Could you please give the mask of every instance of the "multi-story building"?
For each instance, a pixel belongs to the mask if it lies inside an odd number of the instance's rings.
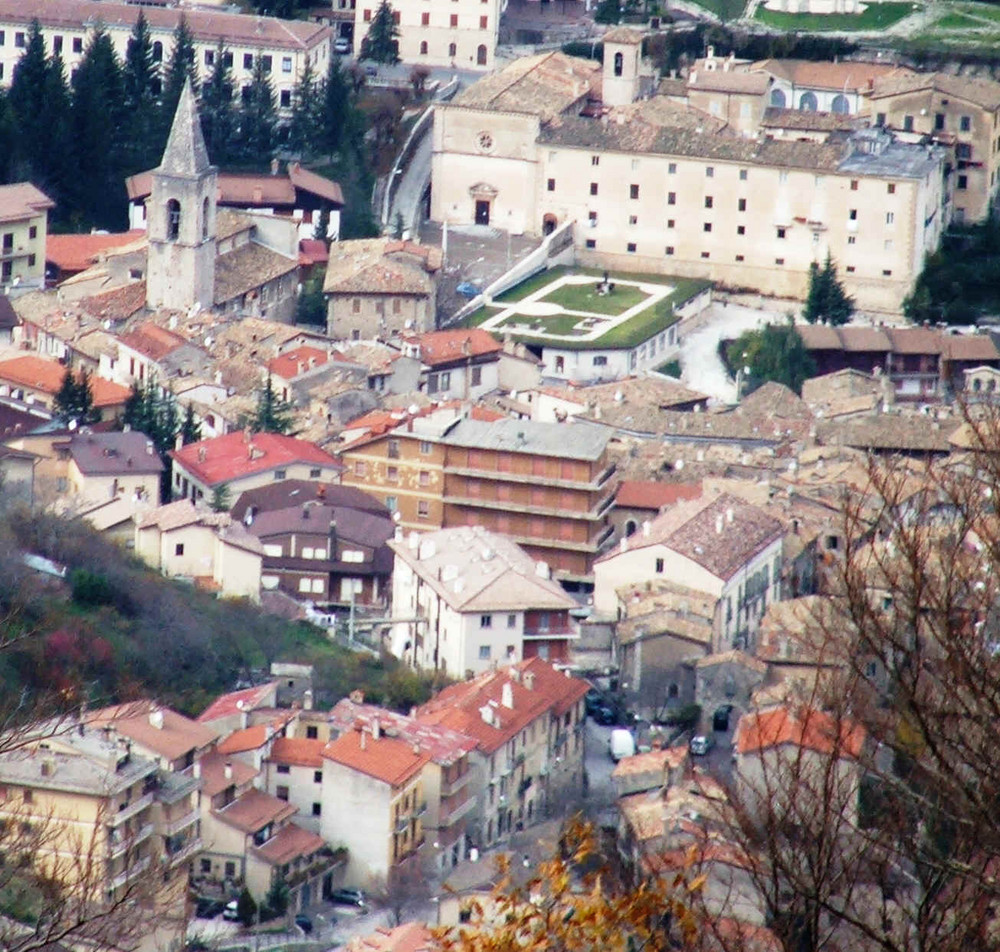
[[[55,203],[33,185],[27,182],[0,186],[0,284],[4,292],[14,287],[25,290],[44,287],[48,209],[55,208]]]
[[[533,558],[547,563],[561,580],[582,581],[589,575],[594,558],[605,548],[613,533],[608,514],[614,502],[616,468],[608,454],[609,435],[594,428],[526,420],[466,418],[446,409],[421,417],[407,417],[347,444],[339,454],[346,466],[342,481],[367,489],[400,514],[400,526],[417,531],[477,524],[512,538]]]
[[[303,737],[275,737],[262,767],[264,789],[274,797],[287,802],[298,810],[298,821],[301,826],[316,834],[320,833],[323,793],[323,769],[322,750],[325,744],[324,740]]]
[[[952,204],[948,148],[905,143],[883,129],[865,129],[823,142],[749,138],[727,128],[714,133],[707,115],[701,132],[687,113],[680,117],[663,108],[660,96],[639,103],[643,76],[633,45],[619,38],[605,45],[605,75],[621,72],[614,83],[632,83],[632,102],[624,106],[600,105],[593,67],[557,52],[520,61],[463,92],[435,112],[432,218],[456,224],[481,223],[538,235],[572,221],[578,263],[598,267],[703,278],[777,295],[804,297],[812,264],[830,255],[837,263],[846,288],[861,308],[897,311],[950,220]]]
[[[59,363],[28,354],[0,362],[0,395],[14,397],[40,406],[48,410],[53,410],[55,397],[59,391],[67,369]],[[122,412],[130,391],[125,387],[100,377],[92,376],[90,382],[94,409],[99,412],[102,420],[112,420]]]
[[[81,722],[69,731],[62,725],[36,725],[0,756],[0,786],[4,794],[0,809],[3,824],[18,823],[23,836],[22,848],[42,875],[51,876],[86,903],[129,902],[128,896],[137,897],[142,909],[132,903],[134,922],[117,921],[115,939],[149,950],[172,946],[183,941],[184,909],[188,879],[187,859],[198,849],[197,823],[187,818],[199,784],[161,772],[156,760],[135,754],[125,737],[119,737],[111,726],[96,729]]]
[[[991,212],[1000,186],[1000,139],[996,131],[1000,122],[1000,83],[991,80],[939,73],[917,73],[903,76],[893,75],[877,79],[868,94],[870,114],[876,125],[890,128],[902,136],[917,141],[926,136],[954,148],[955,168],[953,179],[954,193],[953,217],[958,223],[983,221]]]
[[[570,642],[577,636],[569,613],[577,604],[550,576],[549,565],[534,560],[510,539],[475,525],[417,535],[389,543],[396,556],[393,577],[392,617],[399,619],[392,632],[393,653],[416,668],[470,676],[497,666],[536,656],[562,662],[568,661]]]
[[[326,26],[306,21],[244,15],[204,9],[157,6],[138,6],[89,0],[1,0],[0,5],[0,35],[6,38],[0,45],[0,82],[9,83],[15,66],[24,49],[32,22],[38,20],[46,42],[46,52],[60,56],[69,75],[79,66],[89,42],[98,26],[108,34],[121,61],[125,59],[128,39],[141,10],[149,26],[154,62],[163,66],[171,59],[175,29],[183,18],[192,36],[199,79],[206,79],[212,71],[220,42],[233,72],[235,86],[242,91],[250,86],[255,59],[259,56],[270,75],[279,111],[291,111],[293,90],[307,62],[312,63],[314,75],[325,75],[332,52],[332,31]]]
[[[423,821],[427,807],[422,781],[424,768],[431,756],[418,741],[412,743],[383,734],[376,719],[370,727],[362,726],[345,732],[323,748],[323,788],[336,793],[336,808],[323,811],[320,833],[327,842],[346,846],[349,852],[347,879],[353,882],[366,882],[374,878],[390,880],[404,863],[419,864],[424,838]]]
[[[397,42],[400,59],[406,63],[436,67],[490,70],[494,68],[500,16],[507,3],[498,0],[403,0],[392,6],[399,33]],[[358,51],[380,6],[375,0],[357,0],[354,11],[354,49]],[[340,0],[334,0],[335,8]]]

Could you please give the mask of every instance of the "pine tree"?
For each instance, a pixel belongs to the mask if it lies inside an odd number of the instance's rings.
[[[124,224],[124,210],[127,206],[124,190],[124,165],[121,147],[128,122],[123,110],[124,92],[122,71],[109,34],[100,27],[92,35],[82,59],[73,76],[72,119],[71,145],[74,159],[73,204],[85,223],[112,230],[120,229]]]
[[[217,165],[225,165],[229,160],[236,137],[237,117],[233,100],[232,53],[225,49],[221,39],[215,52],[211,75],[201,89],[200,115],[203,134],[211,161]]]
[[[291,404],[281,399],[274,391],[270,374],[267,378],[265,388],[259,392],[257,406],[254,417],[251,423],[251,429],[255,432],[267,432],[285,434],[291,429],[293,408]]]
[[[127,175],[153,167],[158,161],[157,148],[160,144],[158,139],[157,92],[159,80],[159,68],[154,59],[152,43],[148,23],[141,8],[128,42],[123,70],[124,112],[128,117],[123,153],[123,160]]]
[[[162,153],[176,110],[178,102],[186,80],[190,80],[194,93],[198,92],[198,78],[196,64],[196,53],[192,36],[183,13],[173,33],[173,47],[170,59],[165,71],[160,108],[160,135],[157,142],[158,153]]]
[[[55,416],[64,424],[83,425],[96,422],[100,419],[100,415],[93,405],[93,394],[89,371],[83,369],[76,375],[68,367],[63,376],[60,387],[54,398]]]
[[[19,137],[7,94],[5,90],[0,89],[0,182],[6,183],[15,180],[14,171],[16,159],[16,148]]]
[[[398,44],[399,31],[395,21],[395,14],[388,0],[382,0],[369,29],[361,45],[360,58],[391,65],[399,63]]]
[[[810,266],[810,283],[803,315],[808,323],[826,323],[834,326],[845,324],[850,320],[854,310],[854,300],[846,294],[838,278],[836,267],[829,253],[822,270],[815,261]]]
[[[183,422],[181,426],[181,435],[183,444],[187,445],[191,443],[198,442],[201,438],[201,424],[196,419],[192,404],[188,403],[185,409],[185,413]]]
[[[329,237],[330,210],[327,204],[323,203],[316,218],[313,235],[314,239],[327,242]]]
[[[308,154],[317,138],[322,108],[322,99],[311,61],[307,59],[293,93],[293,102],[292,113],[288,129],[288,147],[291,152],[301,155]]]
[[[320,107],[318,116],[317,147],[330,157],[340,150],[346,139],[345,133],[349,127],[353,108],[351,86],[343,71],[339,57],[333,56],[330,60],[327,75],[323,83]]]
[[[273,87],[262,56],[258,55],[254,62],[251,84],[240,111],[240,138],[246,160],[258,164],[266,163],[272,157],[277,120]]]
[[[214,486],[209,504],[210,508],[215,512],[228,512],[232,507],[231,491],[228,485],[224,483]]]

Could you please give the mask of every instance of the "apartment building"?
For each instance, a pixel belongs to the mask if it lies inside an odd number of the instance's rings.
[[[711,131],[712,115],[695,124],[692,113],[665,109],[660,96],[613,108],[599,102],[598,79],[572,58],[553,53],[517,61],[495,77],[480,81],[435,112],[432,218],[456,224],[482,223],[538,235],[571,220],[578,263],[594,267],[702,278],[776,295],[804,297],[812,263],[833,256],[846,288],[862,309],[896,311],[921,270],[926,254],[936,249],[952,212],[949,149],[905,142],[883,129],[864,129],[822,142],[750,138],[731,128]],[[614,82],[630,82],[636,101],[642,87],[641,67],[623,42],[606,46],[605,71],[624,71]]]
[[[32,184],[26,182],[0,186],[0,284],[5,292],[12,288],[26,290],[44,288],[48,209],[55,208],[55,203]]]
[[[9,84],[13,70],[25,47],[32,20],[39,21],[46,43],[46,52],[61,56],[69,76],[74,73],[98,24],[108,34],[121,61],[125,58],[128,39],[141,10],[149,24],[155,63],[166,65],[172,53],[174,31],[182,17],[192,35],[199,80],[209,77],[221,42],[234,75],[234,86],[243,91],[249,89],[255,60],[259,55],[270,74],[279,111],[291,111],[293,90],[307,62],[311,63],[315,75],[325,75],[332,52],[332,30],[322,24],[193,8],[130,5],[98,0],[0,0],[0,82]]]
[[[393,575],[392,617],[401,619],[392,630],[392,652],[416,668],[468,676],[534,656],[568,662],[571,641],[578,637],[569,612],[578,604],[551,578],[548,564],[536,561],[510,539],[475,525],[421,534],[412,533],[408,539],[389,542],[396,557]]]
[[[181,779],[176,783],[150,758],[139,756],[112,727],[96,728],[81,722],[70,731],[60,724],[37,724],[0,756],[0,816],[5,824],[20,823],[24,848],[42,875],[51,875],[86,901],[99,904],[135,896],[141,905],[134,907],[135,925],[117,921],[114,938],[146,950],[177,946],[183,941],[184,913],[188,876],[186,861],[198,847],[197,823],[184,820],[199,784]],[[187,800],[176,818],[171,811],[174,802]]]
[[[269,753],[262,766],[264,789],[274,797],[287,802],[298,810],[297,822],[304,828],[319,835],[322,812],[323,786],[323,762],[322,758],[323,740],[300,737],[278,737],[273,740]]]
[[[957,223],[982,221],[990,215],[1000,184],[1000,83],[987,79],[955,76],[943,73],[919,73],[903,76],[894,75],[877,79],[868,94],[870,115],[876,125],[892,129],[903,137],[918,140],[925,136],[954,148],[954,219]]]
[[[507,4],[501,0],[403,0],[392,5],[398,30],[398,54],[404,63],[433,67],[490,70],[494,68],[500,17]],[[377,0],[358,0],[354,5],[354,50],[359,50],[379,7]],[[335,8],[340,0],[334,0]]]

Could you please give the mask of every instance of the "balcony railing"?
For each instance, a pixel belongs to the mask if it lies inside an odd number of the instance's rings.
[[[409,827],[410,819],[407,815],[396,819],[394,830],[396,834],[402,833]]]
[[[118,811],[109,818],[109,824],[112,826],[117,826],[139,813],[143,810],[152,805],[154,797],[152,793],[148,793],[135,801],[121,806]]]
[[[203,847],[203,843],[200,837],[192,837],[181,849],[174,853],[168,853],[168,860],[171,867],[176,867],[187,861],[193,856],[201,851]]]
[[[117,889],[143,874],[149,867],[151,863],[151,857],[147,856],[132,864],[112,879],[109,884],[111,889]]]
[[[455,823],[470,812],[475,807],[476,799],[474,796],[469,796],[466,800],[441,815],[439,821],[443,825],[451,825]]]
[[[195,809],[167,823],[164,828],[163,833],[166,836],[173,836],[183,829],[196,823],[199,818],[199,810]]]
[[[472,773],[471,769],[466,771],[447,783],[441,783],[441,796],[446,797],[451,795],[467,785],[471,781]]]
[[[134,833],[126,836],[118,836],[116,830],[112,830],[108,840],[109,858],[114,859],[132,847],[145,840],[153,833],[154,828],[152,823],[147,823]]]

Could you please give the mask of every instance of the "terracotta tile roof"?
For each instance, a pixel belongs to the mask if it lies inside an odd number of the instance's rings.
[[[609,30],[603,35],[602,40],[605,43],[609,43],[635,45],[641,45],[644,35],[644,31],[627,26],[618,26]]]
[[[302,346],[286,352],[270,360],[267,365],[268,371],[272,374],[285,380],[291,380],[298,376],[305,371],[314,367],[324,365],[332,359],[336,359],[341,356],[335,351],[333,356],[327,351],[316,347]]]
[[[790,59],[766,59],[752,65],[750,70],[764,72],[787,81],[798,87],[809,87],[842,92],[869,91],[875,83],[888,77],[914,77],[913,71],[890,64],[847,61],[817,61]]]
[[[329,41],[331,33],[328,27],[309,22],[186,8],[146,5],[142,7],[92,0],[0,0],[0,18],[10,23],[23,22],[26,26],[36,17],[43,27],[64,28],[80,27],[87,23],[99,21],[112,32],[127,31],[133,27],[141,9],[154,33],[172,32],[183,16],[194,40],[214,44],[223,41],[232,46],[247,46],[254,49],[275,47],[293,50],[311,50],[319,43]]]
[[[500,71],[484,77],[457,95],[452,101],[452,106],[535,115],[545,119],[558,114],[583,98],[600,91],[601,67],[597,62],[568,56],[558,51],[520,58]]]
[[[783,705],[769,710],[751,712],[741,717],[736,731],[735,746],[739,754],[750,754],[789,744],[827,755],[835,753],[855,759],[860,756],[866,735],[863,725],[844,719],[840,723],[828,713],[807,707],[795,712]]]
[[[323,292],[338,294],[394,294],[427,295],[434,289],[432,275],[441,268],[441,250],[436,247],[384,238],[338,241],[331,246]]]
[[[350,730],[324,746],[322,753],[323,757],[348,768],[363,773],[395,788],[404,785],[420,772],[430,760],[430,755],[418,745],[383,735],[376,739],[367,730]]]
[[[679,102],[667,97],[669,93],[663,92],[664,84],[672,82],[664,79],[661,83],[661,92],[656,96],[610,109],[601,120],[609,122],[640,123],[652,128],[659,127],[670,127],[676,129],[685,129],[691,132],[710,132],[718,134],[733,134],[727,128],[728,124],[725,119],[713,116],[701,109],[695,108],[686,102]],[[687,97],[687,86],[682,80],[678,80],[681,96]]]
[[[132,230],[123,233],[47,234],[45,254],[47,264],[52,262],[62,273],[76,273],[85,270],[95,263],[101,253],[109,249],[125,246],[143,239],[146,233],[141,230]]]
[[[297,257],[292,259],[252,241],[233,250],[218,256],[216,260],[214,300],[217,305],[221,306],[234,299],[277,278],[296,270],[298,266]]]
[[[772,78],[762,72],[738,72],[722,70],[699,70],[690,72],[688,79],[689,90],[694,91],[702,90],[737,94],[762,96],[771,85]]]
[[[852,129],[863,121],[856,116],[835,113],[772,107],[767,107],[760,124],[764,128],[775,128],[802,131],[810,131],[829,132]]]
[[[618,508],[637,508],[649,510],[658,510],[666,506],[672,505],[680,501],[698,498],[702,492],[701,483],[667,483],[655,481],[643,481],[625,480],[619,486],[615,502]]]
[[[893,353],[900,354],[937,355],[941,353],[943,338],[941,332],[935,329],[920,327],[886,327],[886,333],[889,338]]]
[[[328,718],[328,723],[339,732],[350,731],[360,724],[370,728],[377,722],[380,732],[410,744],[417,743],[430,757],[433,762],[445,766],[450,765],[475,748],[475,742],[464,735],[440,725],[424,723],[416,719],[374,705],[359,703],[346,698],[338,702],[330,712]]]
[[[211,798],[231,786],[238,788],[245,786],[257,776],[258,772],[255,768],[239,760],[229,758],[213,750],[202,757],[197,763],[201,772],[202,782],[202,791],[206,798]],[[231,779],[225,776],[227,763],[232,774]]]
[[[258,724],[246,728],[234,731],[219,743],[217,747],[218,751],[223,754],[241,753],[260,749],[265,745],[271,733],[267,724]]]
[[[253,231],[254,223],[251,217],[230,208],[218,207],[216,218],[216,235],[217,241],[221,241],[243,232]]]
[[[299,266],[309,266],[328,263],[329,258],[329,251],[326,241],[315,239],[301,239],[299,242]]]
[[[431,931],[423,922],[411,921],[393,928],[385,926],[377,928],[374,932],[366,936],[354,936],[347,944],[347,952],[434,952],[439,948],[439,944]]]
[[[663,804],[658,791],[654,792],[642,792],[621,797],[618,801],[618,807],[637,841],[641,843],[663,837],[665,832]]]
[[[180,347],[190,346],[190,342],[182,336],[151,321],[147,321],[118,336],[118,340],[124,345],[153,360],[158,361]]]
[[[699,659],[695,663],[698,668],[712,667],[724,664],[737,664],[761,674],[766,673],[766,665],[762,662],[748,654],[738,649],[732,649],[727,651],[715,653]]]
[[[318,739],[279,737],[274,739],[268,759],[272,763],[295,766],[309,767],[318,769],[322,767],[322,752],[325,742]]]
[[[26,355],[0,362],[0,380],[19,386],[35,390],[53,396],[59,391],[66,368],[59,363],[31,355]],[[90,376],[90,382],[93,394],[94,406],[98,408],[120,406],[127,400],[130,391],[126,388],[100,377]]]
[[[334,206],[341,207],[345,204],[340,184],[316,173],[307,169],[302,168],[298,162],[289,163],[287,170],[288,177],[295,188],[308,192],[321,198]]]
[[[837,333],[845,350],[856,352],[879,352],[891,350],[892,344],[886,332],[881,328],[851,325],[837,328]]]
[[[487,331],[477,328],[467,330],[463,329],[434,331],[406,339],[407,343],[420,345],[419,355],[422,363],[435,367],[464,362],[468,359],[490,355],[498,355],[502,349],[502,345]]]
[[[112,725],[115,731],[156,754],[172,761],[181,758],[190,751],[206,747],[216,740],[217,733],[213,728],[199,723],[153,701],[144,700],[108,707],[94,712],[87,717],[87,722],[96,726]]]
[[[271,433],[258,433],[253,435],[249,444],[245,440],[244,432],[237,431],[218,437],[200,441],[170,452],[171,457],[198,480],[211,487],[255,473],[264,472],[293,463],[308,463],[331,470],[340,468],[340,464],[314,444],[288,436]],[[251,459],[250,447],[255,451]]]
[[[122,321],[144,309],[146,304],[146,281],[136,281],[125,285],[81,299],[78,304],[86,313],[100,320]]]
[[[5,185],[0,186],[0,221],[5,222],[27,219],[47,210],[55,207],[55,202],[39,189],[27,182]]]
[[[220,719],[273,703],[277,687],[277,682],[270,682],[265,684],[225,694],[216,699],[197,719],[200,723],[205,723]]]
[[[286,508],[313,500],[318,500],[329,506],[337,508],[348,508],[386,518],[390,515],[383,503],[356,487],[292,479],[275,482],[243,492],[230,512],[235,521],[242,521],[248,508],[252,506],[256,512],[267,512]]]
[[[213,811],[214,816],[230,825],[248,833],[255,833],[263,829],[269,824],[279,822],[292,816],[297,812],[296,808],[288,803],[257,789],[251,789],[238,797],[231,803],[220,809]]]
[[[972,361],[988,363],[1000,360],[1000,354],[992,338],[987,334],[948,334],[943,337],[942,348],[942,356],[953,361]]]
[[[817,424],[817,438],[820,443],[830,446],[843,445],[864,450],[945,453],[950,451],[949,434],[958,428],[956,423],[935,427],[933,422],[922,416],[906,416],[896,413],[874,415],[866,418],[829,420]]]
[[[935,90],[944,94],[970,102],[989,110],[1000,109],[1000,83],[987,79],[934,72],[922,72],[905,75],[889,75],[877,78],[868,97],[875,100],[899,95],[905,95],[920,90]]]
[[[273,866],[283,866],[300,857],[306,858],[327,847],[322,837],[306,830],[294,823],[288,823],[282,827],[261,846],[253,849],[254,854]]]
[[[688,758],[688,751],[686,746],[679,746],[644,752],[620,759],[611,773],[612,778],[625,777],[648,773],[665,773],[668,768],[676,769],[682,766]]]

